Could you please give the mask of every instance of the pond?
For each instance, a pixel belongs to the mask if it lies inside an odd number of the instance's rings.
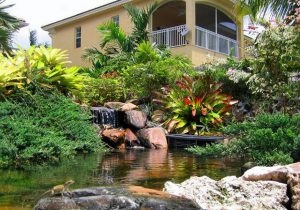
[[[0,170],[0,210],[8,210],[31,209],[43,193],[56,185],[61,184],[70,179],[75,180],[75,184],[71,186],[71,189],[95,186],[116,185],[136,185],[159,190],[163,189],[164,183],[169,180],[179,183],[187,179],[191,176],[201,176],[205,175],[215,179],[220,179],[226,176],[233,175],[241,176],[241,167],[244,162],[240,160],[216,159],[203,159],[181,150],[134,150],[129,151],[117,151],[107,154],[96,154],[84,156],[79,156],[71,160],[65,160],[58,166],[39,167],[23,170]]]

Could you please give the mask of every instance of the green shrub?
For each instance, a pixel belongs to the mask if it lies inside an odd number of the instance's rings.
[[[124,79],[125,83],[125,86],[129,93],[135,93],[130,97],[150,97],[154,91],[159,91],[162,87],[167,86],[174,86],[176,81],[184,75],[186,74],[191,75],[196,74],[189,60],[185,58],[181,57],[168,57],[170,58],[161,59],[157,61],[151,61],[146,63],[142,63],[131,66],[129,66],[123,71],[121,75]]]
[[[230,125],[224,128],[224,134],[236,136],[228,145],[218,144],[209,145],[205,147],[196,147],[188,148],[189,151],[202,156],[242,156],[247,157],[261,165],[286,164],[299,160],[300,155],[300,129],[299,125],[300,119],[300,115],[295,115],[291,117],[283,114],[265,114],[260,116],[259,116],[252,122],[247,122]]]
[[[124,101],[125,99],[126,92],[122,79],[123,78],[117,77],[113,78],[103,78],[91,79],[87,84],[78,98],[81,102],[94,106],[102,105],[106,102],[113,101]]]
[[[48,162],[53,163],[59,161],[61,157],[71,157],[78,153],[85,153],[97,151],[104,151],[104,148],[94,128],[91,124],[91,118],[89,114],[84,112],[80,107],[62,95],[55,93],[39,93],[32,95],[25,95],[23,91],[21,94],[11,96],[9,100],[0,103],[0,167],[12,166],[21,167],[31,164],[42,164]]]

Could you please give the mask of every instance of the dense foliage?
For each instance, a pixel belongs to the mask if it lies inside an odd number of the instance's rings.
[[[206,147],[193,147],[187,149],[189,151],[201,156],[214,156],[219,157],[226,156],[245,157],[261,165],[286,164],[300,159],[300,114],[291,117],[283,114],[264,114],[259,116],[253,121],[246,121],[242,123],[235,123],[224,128],[224,133],[234,137],[228,145],[218,144],[207,145]]]
[[[46,162],[57,162],[63,157],[70,157],[78,153],[86,153],[104,149],[104,148],[95,130],[90,123],[91,119],[90,115],[64,96],[58,93],[37,93],[33,95],[27,95],[23,92],[12,96],[11,95],[10,99],[0,103],[0,167],[12,166],[21,167],[32,164],[42,164]]]
[[[148,42],[141,42],[132,53],[127,53],[124,52],[117,55],[107,61],[104,67],[97,69],[86,69],[82,71],[93,77],[87,82],[81,96],[77,98],[79,101],[93,105],[101,105],[105,102],[110,101],[123,101],[135,98],[149,98],[149,102],[153,96],[153,92],[158,91],[165,86],[174,86],[176,81],[185,74],[192,75],[196,74],[191,63],[187,58],[176,56],[171,56],[168,50],[164,49],[160,49]]]
[[[48,162],[57,162],[62,157],[68,156],[69,157],[77,153],[86,152],[92,152],[98,150],[105,150],[91,123],[90,115],[66,97],[76,95],[85,87],[84,85],[89,79],[86,75],[79,73],[80,68],[74,67],[64,67],[67,62],[66,52],[56,49],[41,47],[37,48],[32,46],[27,50],[20,49],[14,52],[14,56],[5,55],[7,56],[0,55],[0,92],[1,96],[0,101],[0,167],[12,166],[21,167],[32,164],[42,164]]]

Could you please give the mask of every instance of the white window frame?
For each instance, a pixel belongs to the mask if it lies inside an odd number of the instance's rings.
[[[75,29],[75,47],[76,49],[81,48],[82,44],[82,31],[81,26],[77,27]],[[78,43],[79,40],[79,45]]]

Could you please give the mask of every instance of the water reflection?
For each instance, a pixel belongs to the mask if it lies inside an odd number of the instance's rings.
[[[105,155],[99,154],[78,157],[72,160],[64,160],[61,165],[53,167],[37,167],[21,171],[13,170],[0,170],[0,209],[29,209],[38,199],[41,194],[55,185],[63,183],[67,180],[72,179],[77,182],[70,188],[78,188],[94,186],[113,185],[136,185],[156,189],[162,189],[165,182],[169,180],[176,182],[181,182],[191,176],[201,176],[205,175],[215,179],[219,179],[229,175],[240,175],[240,168],[243,162],[239,160],[211,159],[201,159],[183,151],[151,150],[138,150],[134,151],[119,151],[110,153]]]

